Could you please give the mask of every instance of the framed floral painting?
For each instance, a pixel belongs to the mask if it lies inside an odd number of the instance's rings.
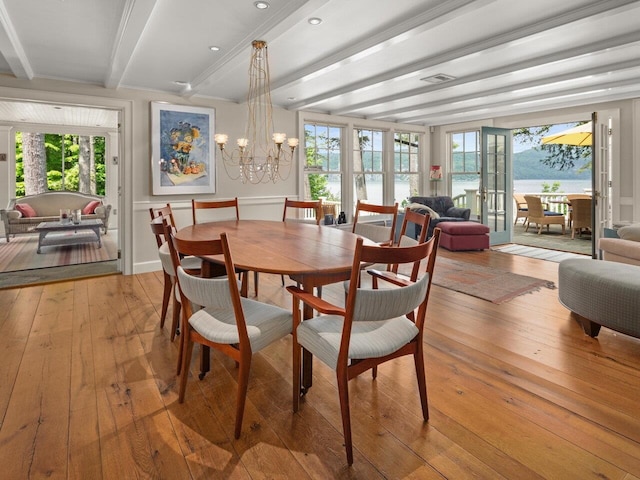
[[[174,105],[158,102],[151,102],[151,137],[152,191],[153,195],[177,194],[215,193],[215,143],[213,139],[214,130],[215,112],[213,108]]]

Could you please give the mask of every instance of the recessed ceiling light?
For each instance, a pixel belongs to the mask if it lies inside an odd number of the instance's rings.
[[[210,46],[209,48],[210,50],[215,52],[220,50],[220,47],[218,46]]]
[[[318,25],[322,23],[322,19],[317,17],[312,17],[308,19],[308,23],[312,25]]]
[[[265,9],[269,8],[270,4],[266,2],[262,1],[256,1],[258,2],[254,2],[254,6],[259,9]]]
[[[174,81],[173,83],[177,85],[179,85],[183,86],[188,85],[188,82],[184,81]]]
[[[288,97],[287,100],[292,101],[296,99],[296,97]]]
[[[52,108],[59,110],[60,110],[63,108],[59,106],[55,106]]]

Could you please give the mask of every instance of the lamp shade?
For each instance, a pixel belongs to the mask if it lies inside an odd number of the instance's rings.
[[[440,165],[434,165],[430,167],[429,178],[430,180],[434,180],[437,181],[442,180],[442,170]]]

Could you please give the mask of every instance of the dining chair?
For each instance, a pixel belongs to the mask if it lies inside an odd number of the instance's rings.
[[[218,209],[234,209],[235,215],[232,211],[231,216],[225,218],[223,217],[217,217],[217,220],[226,219],[233,219],[240,220],[238,199],[236,196],[234,199],[228,200],[204,200],[204,201],[192,199],[192,211],[193,225],[197,224],[197,210]],[[254,295],[258,296],[258,272],[254,272]],[[249,271],[242,270],[238,270],[238,275],[247,275]]]
[[[172,209],[170,203],[167,203],[166,206],[160,207],[153,207],[149,208],[150,216],[152,221],[157,218],[162,216],[166,218],[169,225],[170,225],[175,229],[177,229]],[[158,243],[158,248],[166,240],[162,234],[160,237],[156,236],[156,240]]]
[[[514,225],[516,225],[519,218],[523,218],[523,225],[526,225],[528,216],[528,209],[524,194],[515,194],[514,192],[513,197],[516,207],[515,211],[516,215],[515,216]]]
[[[357,285],[361,263],[410,265],[424,261],[424,270],[415,281],[405,280],[402,287],[384,289],[360,288],[350,288],[344,307],[332,304],[294,286],[287,287],[293,296],[293,411],[297,412],[300,406],[301,384],[301,350],[305,349],[335,371],[337,382],[347,460],[350,466],[353,462],[353,457],[348,382],[363,372],[395,358],[406,355],[413,355],[423,416],[425,421],[429,419],[423,347],[423,332],[429,295],[435,264],[439,235],[434,234],[429,241],[412,246],[392,248],[380,246],[364,246],[362,237],[357,239],[351,274],[350,285]],[[300,310],[301,302],[318,311],[322,315],[302,321]]]
[[[546,225],[548,232],[551,224],[557,224],[562,226],[562,234],[565,235],[565,218],[562,213],[543,210],[541,199],[537,196],[525,195],[525,199],[527,203],[528,213],[528,218],[525,232],[527,232],[532,222],[538,226],[538,234],[541,234],[543,225]]]
[[[319,226],[323,214],[322,199],[316,200],[303,200],[305,201],[292,200],[285,198],[282,220],[283,222],[292,221],[307,223],[314,223]],[[310,219],[304,219],[304,213],[307,211],[314,211],[314,217]],[[302,216],[292,217],[290,215],[292,210],[299,212],[303,212]],[[286,285],[282,274],[281,279],[282,286]]]
[[[172,308],[171,341],[174,341],[176,335],[179,334],[179,323],[180,307],[179,298],[175,289],[175,278],[176,276],[174,263],[172,260],[168,239],[170,234],[173,230],[173,226],[169,224],[168,217],[161,214],[154,218],[152,213],[153,218],[150,224],[152,232],[155,236],[159,244],[158,251],[159,256],[163,270],[163,277],[164,283],[160,327],[164,328],[165,321],[168,310],[169,301],[172,300]],[[182,261],[183,266],[194,273],[200,274],[201,266],[201,259],[194,257],[185,257]]]
[[[571,200],[572,218],[570,226],[571,232],[571,238],[575,239],[576,230],[581,238],[584,229],[592,229],[592,201],[590,197],[588,198],[575,198]]]
[[[587,194],[568,194],[566,195],[568,207],[568,224],[571,229],[573,220],[573,208],[572,201],[578,199],[586,199],[590,200],[592,199],[591,195]]]
[[[365,237],[381,245],[391,246],[394,242],[395,230],[397,220],[398,208],[398,204],[390,205],[381,205],[365,203],[358,200],[354,216],[352,232]],[[367,215],[368,213],[373,219],[380,218],[384,219],[385,225],[379,225],[372,222],[365,222],[360,218]],[[387,216],[391,216],[391,226],[386,225]],[[365,211],[365,215],[361,214]]]
[[[226,234],[222,233],[218,240],[186,241],[170,236],[178,254],[199,256],[214,255],[223,255],[227,275],[223,277],[205,278],[189,274],[181,265],[177,269],[177,284],[182,300],[183,340],[179,395],[179,402],[184,403],[188,373],[194,342],[217,350],[233,359],[237,364],[239,369],[236,402],[235,439],[240,437],[252,355],[277,340],[289,335],[292,330],[292,314],[290,310],[242,297],[235,279],[235,269]],[[192,305],[203,307],[195,310]]]
[[[170,264],[167,264],[168,247],[166,244],[167,239],[166,232],[168,228],[175,232],[175,221],[171,207],[169,203],[162,207],[152,207],[149,209],[151,220],[151,230],[155,237],[158,248],[159,255],[163,269],[163,301],[161,315],[160,327],[164,328],[165,321],[168,310],[169,303],[173,295],[175,301],[175,271],[171,268],[165,268]],[[201,260],[193,258],[189,258],[185,260],[186,267],[193,270],[199,270],[201,265]],[[171,340],[173,341],[177,332],[178,325],[176,319],[180,311],[176,312],[174,301],[172,328],[171,331]],[[165,220],[166,225],[163,224],[162,219]]]

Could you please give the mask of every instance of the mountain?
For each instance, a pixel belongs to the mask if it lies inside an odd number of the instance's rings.
[[[540,161],[546,157],[547,153],[534,149],[531,149],[513,154],[513,176],[514,180],[534,179],[550,179],[565,180],[574,179],[578,180],[591,178],[591,170],[578,172],[579,167],[575,167],[571,169],[562,171],[548,167]]]

